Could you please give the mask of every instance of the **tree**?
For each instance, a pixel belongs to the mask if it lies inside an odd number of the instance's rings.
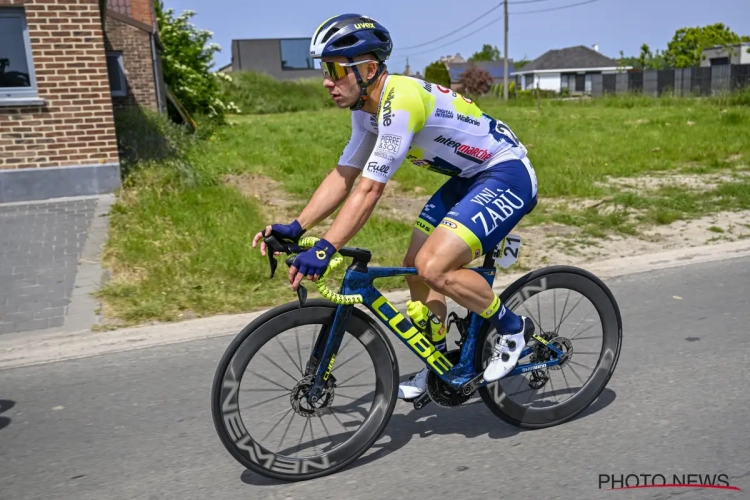
[[[162,63],[165,82],[188,112],[216,117],[222,117],[228,108],[238,111],[230,104],[224,102],[221,95],[218,77],[210,71],[214,64],[212,55],[221,49],[218,44],[208,43],[213,35],[210,31],[198,29],[188,21],[196,12],[188,9],[175,18],[173,8],[165,9],[162,0],[155,0],[154,5],[159,28],[159,34],[164,47],[162,55]]]
[[[489,44],[484,44],[481,50],[473,54],[469,57],[468,61],[497,61],[501,60],[501,54],[499,50],[496,46],[494,47]]]
[[[461,75],[459,82],[463,87],[462,93],[473,95],[482,95],[487,93],[494,83],[494,79],[489,71],[473,64],[470,64],[466,70]]]
[[[699,66],[702,59],[702,50],[717,45],[727,46],[737,44],[744,38],[739,36],[721,22],[715,24],[698,27],[681,28],[676,31],[664,54],[667,63],[670,67],[683,68]]]
[[[439,61],[435,61],[426,67],[424,80],[447,88],[450,87],[450,74],[445,64]]]
[[[515,70],[519,70],[531,62],[531,60],[527,59],[527,58],[524,54],[524,58],[513,62],[513,65]]]

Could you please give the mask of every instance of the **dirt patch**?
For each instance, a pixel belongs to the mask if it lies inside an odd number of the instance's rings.
[[[418,196],[413,196],[405,195],[397,192],[399,185],[398,181],[390,180],[386,185],[385,190],[375,210],[377,213],[412,224],[416,219],[424,206],[430,198],[432,194],[426,194]],[[414,190],[420,194],[425,192],[424,188],[419,188]]]
[[[236,188],[244,195],[258,200],[264,207],[264,211],[270,219],[281,221],[297,215],[290,208],[299,202],[296,200],[284,190],[281,183],[263,175],[251,173],[245,173],[238,175],[226,175],[223,180],[227,184]]]
[[[592,261],[646,254],[670,249],[692,247],[715,243],[736,241],[740,239],[750,238],[750,210],[734,212],[724,212],[689,221],[677,221],[669,225],[657,226],[644,230],[639,237],[623,235],[615,235],[604,238],[594,238],[582,235],[577,229],[557,224],[545,224],[537,226],[524,227],[523,223],[512,231],[523,238],[522,257],[519,261],[524,268],[531,269],[545,265],[563,264],[580,265]]]
[[[736,182],[746,177],[750,176],[750,172],[739,170],[725,169],[714,173],[706,174],[683,174],[671,172],[666,172],[662,174],[653,174],[644,176],[619,178],[613,177],[607,177],[607,181],[595,183],[596,187],[615,187],[623,191],[638,193],[646,191],[656,191],[664,187],[676,187],[699,192],[706,192],[717,188],[720,184],[728,182]]]

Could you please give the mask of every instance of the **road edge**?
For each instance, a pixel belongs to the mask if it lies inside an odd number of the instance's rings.
[[[266,311],[262,310],[250,313],[220,315],[177,322],[142,326],[110,331],[96,331],[86,330],[75,332],[66,331],[31,335],[25,332],[0,336],[0,370],[89,357],[107,353],[128,351],[237,334],[245,326]],[[750,239],[741,241],[675,249],[636,256],[616,258],[590,262],[579,266],[591,272],[604,280],[662,269],[750,256]],[[526,273],[498,275],[494,289],[498,292]],[[402,305],[408,298],[408,291],[404,290],[385,294],[388,299],[396,305]]]

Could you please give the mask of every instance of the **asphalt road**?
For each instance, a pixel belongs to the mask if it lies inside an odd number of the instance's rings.
[[[280,483],[244,470],[224,449],[214,430],[209,405],[210,386],[216,365],[231,338],[224,337],[0,371],[0,497],[4,500],[47,498],[68,499],[379,499],[384,498],[441,499],[448,498],[583,499],[747,498],[750,487],[750,395],[745,387],[750,373],[750,306],[750,259],[744,258],[631,275],[607,281],[620,304],[624,322],[624,342],[619,364],[610,384],[596,403],[574,421],[544,430],[522,431],[498,420],[479,401],[459,409],[444,409],[432,404],[420,411],[401,401],[383,437],[369,453],[340,474],[302,483]],[[743,491],[683,488],[604,491],[598,488],[600,475],[661,474],[671,483],[674,474],[726,475],[727,482]],[[393,339],[400,359],[402,380],[417,369],[416,361]],[[289,360],[279,349],[270,357]],[[346,367],[360,372],[355,361]]]

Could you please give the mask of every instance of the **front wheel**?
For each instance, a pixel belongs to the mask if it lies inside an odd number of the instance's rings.
[[[620,354],[622,339],[622,321],[618,305],[610,290],[599,278],[587,271],[571,266],[551,266],[530,273],[520,278],[499,295],[503,303],[516,314],[528,317],[534,322],[536,334],[566,353],[560,365],[503,378],[478,390],[484,402],[496,416],[517,427],[535,429],[554,426],[571,420],[591,405],[602,392],[613,374]],[[476,370],[483,370],[489,362],[497,332],[486,320],[478,336],[475,363]],[[533,338],[527,346],[532,348],[530,353],[520,360],[519,364],[550,361],[552,351]]]
[[[211,401],[214,424],[221,441],[232,456],[248,469],[270,478],[289,481],[304,480],[331,474],[345,467],[364,453],[380,436],[388,423],[397,401],[398,381],[398,366],[393,346],[378,325],[360,309],[353,309],[331,371],[328,388],[316,404],[312,405],[305,398],[312,376],[304,376],[318,335],[327,335],[337,311],[336,305],[322,300],[308,300],[302,308],[293,303],[278,307],[259,317],[243,329],[232,342],[221,359],[214,378]]]

